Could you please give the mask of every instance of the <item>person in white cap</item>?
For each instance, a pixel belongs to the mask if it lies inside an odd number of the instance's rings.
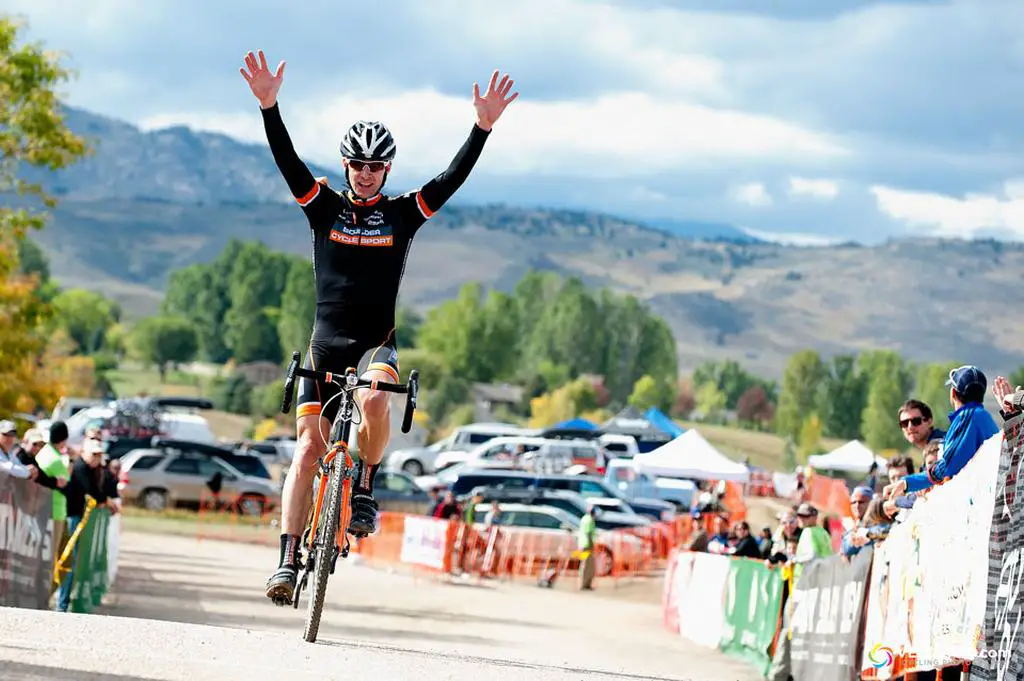
[[[12,421],[3,419],[0,423],[0,471],[17,478],[24,479],[35,479],[38,470],[34,467],[29,468],[21,463],[18,459],[15,452],[15,445],[17,441],[17,425]]]

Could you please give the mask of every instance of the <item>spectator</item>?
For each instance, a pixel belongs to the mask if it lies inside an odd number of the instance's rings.
[[[868,541],[866,537],[862,537],[858,530],[862,527],[865,515],[870,503],[874,497],[874,490],[863,485],[854,489],[851,495],[851,508],[854,518],[854,526],[844,533],[841,543],[841,555],[848,559],[857,554]]]
[[[761,558],[768,558],[770,554],[770,550],[773,543],[771,528],[766,526],[762,528],[761,532],[758,538],[758,544],[761,551]]]
[[[444,501],[437,508],[433,517],[445,520],[455,517],[461,516],[461,509],[452,491],[448,490],[445,494]]]
[[[731,555],[756,559],[762,558],[762,552],[757,541],[751,534],[749,525],[746,520],[735,523],[733,531],[737,539],[736,545],[730,551]]]
[[[599,510],[591,501],[587,507],[586,513],[581,517],[577,537],[577,549],[581,556],[579,565],[578,590],[592,590],[596,564],[596,516]]]
[[[926,445],[922,452],[923,458],[923,464],[920,472],[924,472],[938,460],[941,455],[941,442],[937,440],[933,440]]]
[[[45,445],[46,441],[43,431],[37,428],[31,428],[25,433],[22,445],[16,445],[16,455],[19,461],[27,467],[35,469],[36,473],[34,479],[36,483],[44,487],[55,490],[63,487],[66,483],[66,479],[52,477],[43,472],[36,461],[36,457]]]
[[[776,531],[773,543],[767,561],[770,567],[778,563],[787,563],[795,554],[795,546],[791,552],[787,542],[798,540],[801,530],[796,516],[795,509],[786,511],[779,515],[780,524]]]
[[[704,552],[708,552],[709,536],[704,525],[702,513],[698,510],[694,510],[692,513],[694,531],[689,541],[684,548],[689,551]]]
[[[35,466],[27,467],[20,461],[15,452],[15,447],[17,440],[17,428],[15,422],[8,420],[0,421],[0,471],[17,478],[24,479],[35,479],[38,470]]]
[[[800,504],[796,512],[797,519],[801,528],[801,532],[795,555],[792,560],[794,564],[794,584],[798,581],[804,565],[817,559],[833,556],[832,541],[828,532],[818,524],[818,509],[807,501]]]
[[[915,465],[913,459],[906,455],[897,455],[888,461],[887,474],[890,484],[894,483],[915,472]],[[910,493],[891,500],[883,500],[886,514],[891,517],[895,517],[901,522],[905,516],[904,512],[913,507],[917,497],[917,493]]]
[[[722,516],[716,516],[714,520],[714,535],[710,538],[707,549],[708,553],[719,554],[728,553],[729,544],[728,525],[727,520]]]
[[[898,410],[897,415],[901,430],[907,442],[919,449],[923,449],[929,442],[942,440],[946,432],[934,427],[932,409],[925,403],[915,399],[909,399]]]
[[[49,443],[43,446],[36,455],[35,459],[40,470],[52,478],[61,478],[66,482],[70,483],[70,474],[68,465],[61,451],[68,439],[68,430],[66,424],[62,421],[56,421],[51,424],[49,431]],[[61,554],[63,553],[68,535],[67,528],[67,497],[63,494],[52,494],[53,541],[55,570]]]
[[[886,487],[885,493],[886,499],[893,499],[908,492],[917,492],[942,483],[959,473],[986,440],[1000,431],[982,404],[987,386],[986,376],[974,365],[965,365],[951,371],[946,384],[950,387],[950,401],[955,411],[950,415],[950,427],[945,436],[941,458],[924,472],[912,474]]]
[[[86,496],[92,497],[98,505],[107,503],[107,498],[102,489],[103,475],[102,461],[103,453],[101,443],[91,439],[83,442],[82,453],[73,463],[70,479],[63,491],[66,498],[67,526],[68,537],[72,536],[83,518],[86,507]],[[77,540],[70,556],[69,570],[58,588],[57,612],[67,612],[69,608],[74,567],[79,547]],[[111,504],[107,504],[115,513],[117,509]]]

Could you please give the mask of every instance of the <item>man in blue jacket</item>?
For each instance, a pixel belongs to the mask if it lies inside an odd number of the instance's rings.
[[[885,498],[891,499],[912,492],[917,492],[942,483],[955,476],[971,460],[982,444],[999,430],[993,418],[985,409],[982,404],[987,386],[987,379],[980,369],[972,365],[964,365],[950,372],[946,385],[950,387],[950,401],[954,409],[950,416],[950,426],[945,436],[941,458],[923,472],[909,475],[887,486],[884,491]]]

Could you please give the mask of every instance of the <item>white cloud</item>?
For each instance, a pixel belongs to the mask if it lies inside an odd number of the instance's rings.
[[[736,201],[753,206],[764,206],[771,205],[773,201],[764,184],[759,182],[753,182],[740,185],[733,190],[733,196]]]
[[[930,192],[907,191],[878,185],[872,186],[870,190],[875,197],[878,209],[889,217],[913,227],[926,228],[937,236],[969,238],[984,230],[1001,230],[1010,232],[1017,237],[1024,237],[1024,179],[1013,179],[1004,183],[1002,195],[986,194],[967,194],[961,198]]]
[[[841,240],[837,238],[814,234],[790,232],[773,232],[744,228],[741,230],[749,236],[766,241],[785,245],[804,246],[826,246],[841,243]]]
[[[813,198],[825,200],[831,200],[837,197],[839,193],[838,183],[832,180],[824,179],[814,179],[799,177],[790,177],[788,192],[790,196],[809,196]]]
[[[492,174],[550,173],[605,178],[643,176],[705,164],[722,159],[796,162],[842,156],[849,152],[831,137],[772,118],[703,107],[639,93],[606,94],[588,101],[534,101],[521,97],[511,104],[497,124],[480,163]],[[336,142],[350,123],[359,118],[381,119],[390,127],[398,143],[397,164],[411,171],[430,172],[446,166],[476,119],[470,98],[447,97],[432,90],[412,90],[381,97],[353,94],[326,100],[291,101],[281,98],[282,113],[299,153],[323,163],[336,163]],[[162,114],[142,120],[142,126],[149,129],[180,123],[198,130],[215,131],[265,144],[260,118],[255,111],[247,114],[227,114],[186,112]]]

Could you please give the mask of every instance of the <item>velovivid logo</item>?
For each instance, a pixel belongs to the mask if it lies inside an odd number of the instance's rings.
[[[871,650],[868,655],[868,659],[876,669],[887,666],[892,666],[894,658],[892,649],[877,643]]]

